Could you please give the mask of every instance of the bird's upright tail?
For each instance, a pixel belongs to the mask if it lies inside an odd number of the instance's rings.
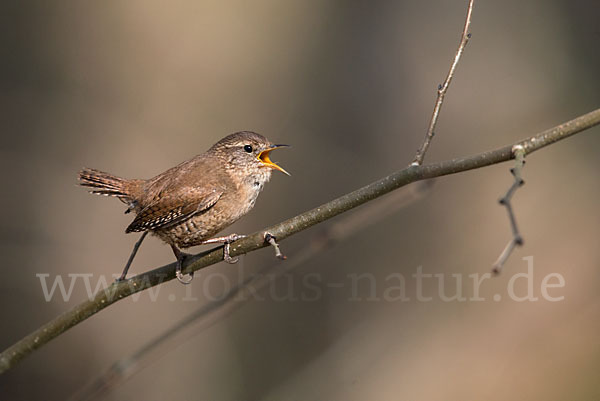
[[[129,204],[135,201],[136,193],[140,188],[141,180],[130,180],[122,178],[94,169],[85,168],[79,172],[78,180],[81,186],[92,188],[91,193],[101,195],[117,197],[124,202]]]

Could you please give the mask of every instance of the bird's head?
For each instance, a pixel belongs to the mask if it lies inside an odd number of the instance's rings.
[[[270,159],[270,153],[274,150],[289,145],[277,144],[271,143],[268,139],[261,135],[254,132],[246,131],[242,131],[230,135],[222,139],[214,145],[209,151],[215,154],[219,157],[225,160],[227,168],[232,173],[249,177],[255,177],[262,182],[266,182],[270,177],[272,170],[277,170],[289,176],[288,172]]]

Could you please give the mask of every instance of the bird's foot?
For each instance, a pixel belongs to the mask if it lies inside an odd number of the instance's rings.
[[[246,235],[242,235],[233,233],[227,236],[217,237],[203,241],[203,244],[220,243],[224,243],[224,255],[223,260],[228,263],[233,264],[237,263],[239,260],[239,258],[234,258],[230,256],[230,244],[233,242],[246,237]]]
[[[182,274],[183,264],[184,260],[191,255],[186,253],[180,252],[181,257],[177,259],[176,274],[176,279],[183,284],[190,284],[193,279],[194,275],[193,271],[186,275]]]
[[[286,260],[287,256],[283,255],[276,240],[276,237],[271,234],[272,233],[267,232],[264,234],[264,238],[265,242],[269,243],[274,248],[276,257],[282,260]]]
[[[190,272],[187,276],[182,273],[183,268],[183,264],[186,258],[191,256],[191,255],[183,252],[176,247],[172,246],[173,251],[177,259],[176,270],[175,269],[176,279],[183,284],[190,284],[194,276],[194,271]]]

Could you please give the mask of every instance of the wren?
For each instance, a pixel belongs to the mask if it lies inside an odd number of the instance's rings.
[[[132,253],[119,280],[124,280],[137,250],[149,231],[171,246],[177,260],[176,277],[183,283],[189,283],[193,277],[193,272],[187,280],[182,273],[183,261],[187,255],[179,249],[203,244],[224,243],[224,261],[234,263],[238,261],[229,255],[230,243],[244,236],[235,234],[222,237],[212,237],[232,224],[251,210],[264,186],[269,180],[273,169],[289,174],[281,167],[270,160],[269,154],[273,150],[287,145],[273,144],[262,135],[247,131],[232,134],[220,140],[204,153],[196,156],[150,179],[125,179],[97,170],[85,168],[79,174],[79,182],[81,186],[93,188],[89,193],[116,197],[127,205],[126,214],[132,211],[137,215],[124,232],[143,232]]]

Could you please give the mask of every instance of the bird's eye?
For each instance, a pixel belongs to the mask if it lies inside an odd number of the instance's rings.
[[[251,153],[253,151],[253,147],[250,145],[245,145],[244,148],[245,151],[249,153]]]

